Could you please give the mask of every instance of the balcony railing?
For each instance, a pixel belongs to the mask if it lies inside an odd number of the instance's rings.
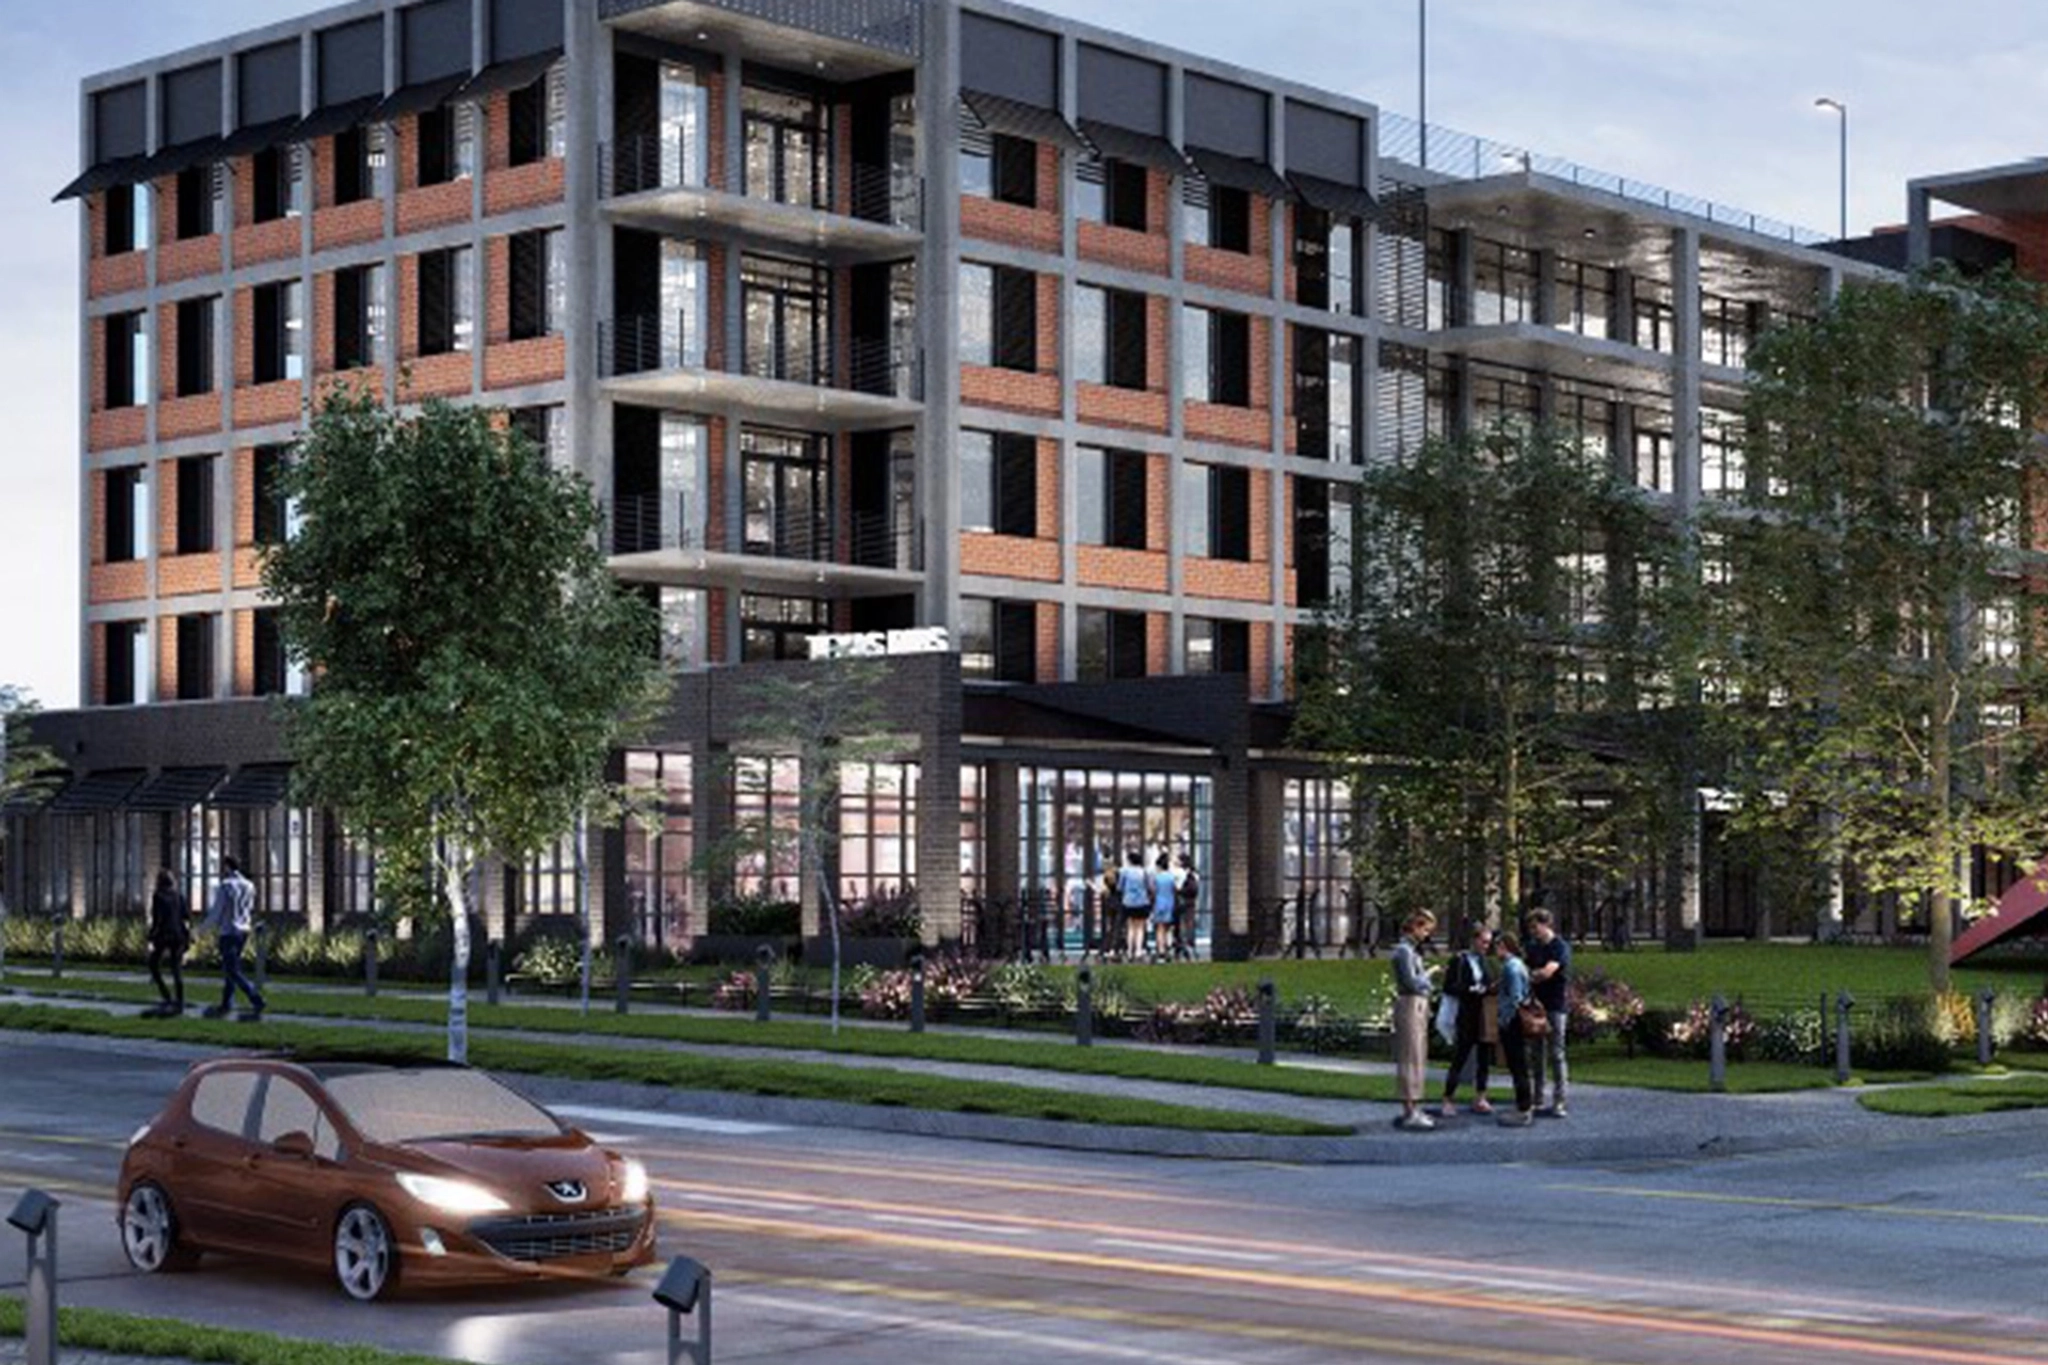
[[[680,311],[674,314],[648,313],[601,321],[599,325],[600,373],[604,378],[687,369],[703,369],[706,364],[704,322],[692,312]]]
[[[611,198],[662,189],[710,189],[705,180],[708,152],[703,145],[689,146],[661,135],[641,134],[599,144],[599,173],[602,190]],[[848,217],[909,231],[921,230],[923,218],[923,179],[910,167],[855,163],[850,172]],[[753,199],[821,213],[839,214],[838,197],[829,181],[820,187],[817,202],[780,196],[746,194]]]
[[[920,402],[920,375],[914,350],[879,338],[857,337],[841,345],[825,339],[802,337],[777,341],[749,338],[738,374],[752,378]],[[698,321],[692,315],[638,314],[599,322],[600,374],[605,378],[706,368]]]
[[[826,515],[780,509],[748,509],[744,521],[744,553],[751,557],[824,563],[909,572],[917,570],[920,548],[915,527],[903,525],[883,513],[853,513],[844,532]]]
[[[692,517],[692,508],[688,496],[678,491],[615,496],[613,500],[613,554],[629,555],[679,550],[697,550],[704,547],[703,527]]]

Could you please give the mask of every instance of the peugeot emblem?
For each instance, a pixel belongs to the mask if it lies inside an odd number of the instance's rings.
[[[548,1183],[547,1188],[559,1200],[566,1203],[581,1203],[587,1196],[586,1186],[583,1182],[574,1180],[563,1180]]]

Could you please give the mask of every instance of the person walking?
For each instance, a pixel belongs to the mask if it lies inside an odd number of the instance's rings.
[[[1534,1121],[1535,1092],[1531,1082],[1529,1040],[1519,1008],[1531,994],[1530,973],[1521,955],[1521,944],[1512,932],[1503,932],[1494,939],[1494,954],[1499,966],[1497,990],[1497,1019],[1499,1038],[1512,1078],[1515,1101],[1514,1114],[1499,1116],[1502,1126],[1527,1127]]]
[[[1136,962],[1143,956],[1145,929],[1153,907],[1154,891],[1150,874],[1145,869],[1142,853],[1134,847],[1128,851],[1126,862],[1116,873],[1115,884],[1117,900],[1123,914],[1125,925],[1125,960]]]
[[[160,868],[155,880],[150,909],[148,933],[148,968],[151,979],[160,997],[160,1002],[144,1011],[144,1017],[161,1018],[184,1014],[186,1005],[181,961],[191,945],[187,902],[179,887],[175,875],[167,868]],[[173,986],[168,988],[163,977],[167,966]]]
[[[1188,853],[1181,853],[1178,857],[1178,865],[1175,878],[1174,958],[1192,960],[1195,929],[1198,922],[1202,881]]]
[[[1445,973],[1443,995],[1454,1002],[1455,1014],[1453,1057],[1445,1077],[1441,1113],[1446,1118],[1456,1114],[1455,1098],[1466,1066],[1472,1065],[1475,1097],[1471,1112],[1483,1116],[1494,1112],[1487,1096],[1491,1052],[1498,1039],[1497,1021],[1489,999],[1495,988],[1488,962],[1492,944],[1492,929],[1482,921],[1475,921],[1469,928],[1464,949],[1452,960]]]
[[[1421,1132],[1437,1126],[1421,1109],[1425,1092],[1431,982],[1430,971],[1424,964],[1422,950],[1437,924],[1433,913],[1418,910],[1404,922],[1404,934],[1390,957],[1396,992],[1393,1022],[1397,1097],[1403,1109],[1396,1126]]]
[[[1177,890],[1169,854],[1162,850],[1157,856],[1152,874],[1152,909],[1149,918],[1153,934],[1152,961],[1165,961],[1170,953],[1176,926]]]
[[[267,1008],[265,999],[242,973],[241,958],[254,924],[254,888],[242,874],[238,860],[230,856],[223,858],[221,880],[214,893],[206,919],[207,925],[217,933],[223,976],[222,1003],[205,1009],[204,1016],[210,1019],[223,1017],[230,1011],[238,987],[248,999],[250,1006],[237,1017],[243,1022],[256,1022]]]
[[[1526,962],[1534,994],[1548,1016],[1550,1026],[1547,1040],[1538,1040],[1530,1055],[1539,1115],[1561,1119],[1567,1117],[1568,1066],[1567,1062],[1568,992],[1572,958],[1570,944],[1556,932],[1554,917],[1549,910],[1539,908],[1528,915],[1529,944]],[[1551,1103],[1543,1106],[1545,1060],[1550,1064]]]

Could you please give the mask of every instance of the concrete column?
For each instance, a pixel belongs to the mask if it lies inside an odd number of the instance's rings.
[[[1915,182],[1909,182],[1907,194],[1908,206],[1908,267],[1916,269],[1926,266],[1931,260],[1931,214],[1932,194],[1926,187]]]
[[[1252,823],[1252,777],[1248,756],[1242,748],[1219,753],[1214,775],[1215,791],[1213,869],[1208,872],[1212,896],[1212,956],[1242,960],[1249,952],[1251,871],[1259,846]]]
[[[1674,315],[1673,429],[1676,497],[1680,514],[1689,520],[1696,515],[1701,495],[1700,442],[1701,349],[1700,238],[1696,229],[1680,228],[1672,232],[1672,288]]]
[[[1287,654],[1287,575],[1294,528],[1288,515],[1286,492],[1287,408],[1292,376],[1288,363],[1289,324],[1284,319],[1288,253],[1286,205],[1275,204],[1269,223],[1269,254],[1276,307],[1269,321],[1270,337],[1268,368],[1270,411],[1269,438],[1272,455],[1267,468],[1255,473],[1270,480],[1268,527],[1270,554],[1269,591],[1269,628],[1271,632],[1267,676],[1250,680],[1265,698],[1285,697],[1289,662]],[[1275,171],[1284,174],[1287,164],[1286,119],[1269,117],[1269,156]]]
[[[1186,256],[1184,237],[1186,229],[1185,182],[1177,177],[1169,179],[1165,225],[1170,242],[1167,323],[1169,449],[1167,458],[1168,520],[1168,673],[1178,675],[1185,670],[1185,620],[1184,578],[1186,554],[1181,531],[1192,510],[1182,506],[1185,430],[1186,383],[1180,359],[1185,354]],[[1168,67],[1167,138],[1178,147],[1185,143],[1185,72],[1176,63]]]
[[[983,881],[983,897],[992,904],[1014,901],[1019,895],[1022,882],[1019,805],[1018,800],[1019,764],[1000,760],[986,765],[982,797],[982,826],[986,857]]]
[[[918,97],[927,116],[920,120],[920,154],[924,187],[924,240],[918,267],[919,344],[924,364],[924,418],[918,437],[919,489],[924,527],[924,623],[956,630],[959,623],[959,502],[954,444],[959,425],[959,266],[961,242],[959,157],[960,11],[956,0],[925,5],[922,16],[924,48]],[[957,885],[952,893],[957,931]],[[957,797],[957,770],[950,780]],[[933,911],[925,907],[928,926]]]
[[[919,747],[920,774],[915,808],[917,836],[915,875],[925,944],[958,942],[961,932],[959,833],[961,826],[961,696],[957,654],[942,657],[943,673]]]
[[[1074,596],[1078,580],[1078,500],[1075,476],[1077,453],[1072,433],[1078,418],[1074,328],[1076,315],[1078,242],[1076,199],[1078,182],[1076,153],[1063,152],[1060,157],[1061,278],[1060,365],[1062,405],[1061,463],[1059,485],[1062,570],[1059,600],[1058,677],[1038,681],[1051,682],[1076,677],[1078,620]],[[1070,33],[1059,37],[1061,113],[1071,125],[1078,116],[1078,42]]]

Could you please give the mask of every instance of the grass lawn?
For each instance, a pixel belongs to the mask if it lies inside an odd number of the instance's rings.
[[[645,1050],[593,1049],[570,1044],[471,1038],[470,1059],[474,1065],[497,1071],[660,1085],[675,1088],[1082,1123],[1295,1136],[1345,1135],[1352,1129],[1267,1114],[1226,1111],[889,1070]],[[365,1054],[402,1060],[443,1056],[443,1041],[436,1035],[395,1034],[370,1028],[269,1022],[252,1025],[198,1019],[152,1020],[45,1006],[0,1004],[0,1028],[166,1040],[226,1047]]]
[[[1953,1117],[2016,1110],[2048,1108],[2048,1076],[2031,1068],[1998,1080],[1987,1079],[1879,1092],[1861,1096],[1859,1102],[1866,1108],[1879,1113],[1912,1117]]]
[[[171,1357],[223,1365],[452,1365],[444,1358],[388,1352],[371,1347],[295,1340],[267,1333],[197,1326],[170,1319],[151,1318],[103,1310],[65,1307],[59,1308],[58,1333],[62,1345],[72,1350],[93,1350],[119,1355]],[[0,1297],[0,1336],[19,1338],[25,1334],[25,1311],[19,1299]]]

